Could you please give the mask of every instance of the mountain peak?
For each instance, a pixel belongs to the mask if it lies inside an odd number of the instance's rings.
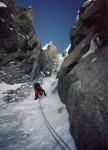
[[[50,40],[49,45],[54,43],[51,41]]]
[[[54,46],[56,50],[56,47],[51,40],[49,43],[45,45],[42,49],[44,50],[49,49],[49,47],[53,46],[53,48]]]
[[[49,42],[49,43],[45,45],[42,49],[44,50],[44,52],[48,54],[48,52],[50,56],[51,55],[54,60],[57,60],[57,49],[55,45],[54,45],[52,41]]]

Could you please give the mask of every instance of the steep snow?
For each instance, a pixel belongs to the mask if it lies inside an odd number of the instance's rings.
[[[15,102],[8,104],[2,100],[4,95],[3,92],[8,90],[9,89],[15,89],[21,85],[7,85],[4,83],[0,85],[1,88],[2,86],[2,90],[0,90],[0,150],[31,150],[61,150],[61,148],[55,140],[49,131],[44,121],[39,102],[39,100],[34,100],[34,90],[30,91],[31,94],[24,100],[19,102]],[[44,78],[43,83],[43,89],[46,91],[47,95],[45,98],[44,96],[40,98],[40,102],[42,106],[42,109],[46,117],[50,123],[51,125],[58,134],[72,150],[76,150],[75,145],[73,140],[69,132],[69,125],[68,114],[66,108],[66,107],[60,100],[57,91],[57,86],[58,82],[56,78],[56,75],[52,75],[51,77]],[[65,150],[68,150],[65,145],[61,143]]]
[[[62,54],[58,54],[58,62],[59,60],[58,65],[59,63],[57,70],[58,72],[60,69],[60,67],[64,60],[64,57],[62,57]]]
[[[41,49],[46,50],[49,44],[47,44]]]

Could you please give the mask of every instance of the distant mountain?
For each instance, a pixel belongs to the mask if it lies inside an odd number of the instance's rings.
[[[51,47],[52,47],[57,50],[56,46],[54,45],[52,41],[49,42],[49,43],[45,45],[42,49],[45,50],[50,48]]]
[[[51,75],[52,71],[56,70],[56,69],[58,65],[58,54],[56,46],[54,45],[52,41],[50,42],[43,47],[42,49],[42,53],[40,59],[40,63],[41,69],[44,73],[46,76]]]
[[[56,46],[54,45],[52,41],[50,41],[48,45],[47,43],[42,49],[48,52],[48,50],[51,54],[54,60],[55,59],[56,61],[57,57],[57,52],[58,54]]]

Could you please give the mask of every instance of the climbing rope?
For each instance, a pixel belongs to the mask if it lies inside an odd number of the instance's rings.
[[[54,136],[53,132],[56,134],[57,137],[64,143],[65,146],[70,150],[72,149],[63,140],[56,132],[52,127],[47,119],[42,109],[41,103],[39,98],[39,104],[40,104],[41,111],[43,116],[45,123],[54,138],[61,147],[64,150],[66,149],[60,144],[60,142],[57,140],[57,138]],[[52,132],[52,131],[54,131]],[[52,130],[51,129],[52,129]]]

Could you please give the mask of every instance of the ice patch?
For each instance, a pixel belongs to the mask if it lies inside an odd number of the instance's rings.
[[[5,74],[3,75],[7,74],[2,71],[0,71],[0,73]]]
[[[11,14],[12,17],[15,21],[15,18],[13,14]]]
[[[92,2],[97,1],[95,0],[88,0],[81,6],[86,7]]]
[[[0,2],[0,7],[7,7],[6,4],[5,4],[2,2]]]
[[[8,27],[12,32],[13,30],[14,29],[8,26]]]
[[[14,64],[16,62],[12,61],[11,60],[10,64]]]
[[[27,38],[25,36],[20,33],[17,32],[18,34],[24,38]]]
[[[41,49],[46,50],[49,44],[47,44]]]
[[[62,57],[62,54],[58,54],[58,64],[57,71],[61,70],[60,69],[60,67],[64,60],[64,57]]]
[[[98,58],[94,58],[94,60],[93,58],[91,62],[95,62],[97,59]]]
[[[29,6],[29,9],[33,7],[31,6]]]
[[[0,18],[0,20],[4,22],[4,19]]]
[[[76,21],[76,24],[79,20],[79,15],[77,15],[75,23]]]
[[[66,50],[67,54],[71,46],[71,44],[69,44],[70,45],[66,48],[65,52]]]
[[[94,41],[92,38],[90,45],[90,48],[88,52],[84,55],[83,55],[82,59],[86,57],[92,53],[96,51],[95,50],[99,47],[98,46]]]
[[[83,48],[85,45],[86,44],[82,44],[81,47]]]
[[[100,46],[102,43],[99,37],[97,36],[96,40],[98,45]]]

